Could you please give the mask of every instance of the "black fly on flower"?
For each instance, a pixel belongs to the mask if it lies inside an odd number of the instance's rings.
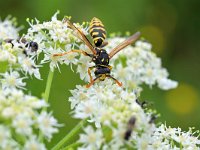
[[[126,140],[130,140],[129,139],[131,136],[133,128],[135,125],[136,120],[135,116],[133,116],[129,119],[127,129],[124,135],[124,139]]]
[[[18,48],[22,49],[23,53],[27,56],[31,53],[37,52],[38,48],[38,46],[37,42],[32,41],[28,41],[24,38],[21,38],[16,40],[12,39],[5,39],[4,42],[9,43],[12,45],[13,48],[15,45],[15,43],[18,47]]]
[[[108,52],[102,48],[108,44],[108,43],[104,41],[106,37],[106,32],[104,26],[100,20],[96,18],[93,18],[90,24],[89,31],[93,39],[94,45],[95,45],[94,47],[85,35],[79,28],[75,26],[66,18],[64,18],[64,23],[66,22],[70,29],[71,28],[76,33],[78,37],[82,42],[86,44],[92,53],[93,54],[90,54],[82,50],[78,49],[74,49],[67,52],[58,54],[54,54],[55,58],[57,56],[62,56],[74,52],[81,53],[86,56],[90,57],[95,64],[94,66],[88,68],[88,74],[90,78],[90,82],[86,87],[88,88],[94,84],[96,80],[104,81],[106,77],[107,78],[110,78],[114,80],[119,86],[122,86],[122,83],[110,75],[111,69],[113,68],[109,64],[110,59],[116,54],[123,49],[134,42],[139,38],[141,32],[137,32],[124,41],[114,48],[112,49],[110,53],[106,53]],[[96,78],[94,79],[92,78],[91,71],[93,69],[95,69],[94,73]]]

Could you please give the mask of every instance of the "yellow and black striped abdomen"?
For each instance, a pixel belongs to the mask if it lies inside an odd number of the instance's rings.
[[[96,47],[100,47],[103,43],[106,37],[106,32],[104,26],[101,21],[97,18],[94,17],[91,21],[90,24],[89,30],[91,37],[92,35],[93,41]]]

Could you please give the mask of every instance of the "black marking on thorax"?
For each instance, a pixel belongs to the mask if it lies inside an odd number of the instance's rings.
[[[95,64],[97,66],[103,66],[101,67],[105,66],[108,66],[109,62],[109,56],[107,52],[106,51],[106,50],[99,48],[95,48],[95,49],[97,53],[96,54],[92,59],[92,60]]]

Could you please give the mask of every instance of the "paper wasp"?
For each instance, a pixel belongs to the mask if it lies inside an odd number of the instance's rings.
[[[88,88],[94,84],[96,80],[100,80],[101,81],[105,80],[105,78],[110,78],[114,80],[119,86],[122,86],[122,83],[110,75],[111,70],[112,68],[109,64],[110,59],[117,53],[121,50],[134,42],[139,38],[141,32],[137,32],[128,38],[123,42],[117,46],[113,49],[112,49],[110,53],[106,53],[108,52],[101,47],[103,47],[108,44],[104,41],[106,37],[106,32],[104,28],[104,26],[100,20],[96,18],[93,18],[91,22],[89,27],[89,31],[93,39],[94,45],[96,46],[93,46],[86,36],[83,33],[79,28],[75,26],[66,18],[64,18],[63,23],[67,23],[68,27],[72,29],[77,35],[80,40],[87,45],[87,46],[90,50],[92,54],[90,54],[82,50],[76,50],[78,49],[71,50],[67,52],[58,54],[54,54],[53,56],[61,56],[74,52],[81,53],[86,56],[91,57],[92,61],[96,64],[93,66],[88,68],[88,74],[90,78],[90,83],[85,86]],[[95,69],[94,73],[96,78],[94,79],[92,78],[91,71],[93,69]]]

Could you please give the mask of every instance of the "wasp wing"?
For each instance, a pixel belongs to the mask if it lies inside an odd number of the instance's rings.
[[[94,54],[96,54],[96,52],[94,48],[90,42],[81,30],[73,25],[68,19],[64,18],[63,22],[65,22],[63,23],[67,22],[67,24],[73,31],[77,32],[78,38],[84,42],[92,52]]]
[[[109,58],[111,59],[114,55],[124,48],[136,41],[139,37],[140,36],[140,32],[137,32],[131,36],[127,39],[121,43],[113,49],[112,50],[109,54]]]

